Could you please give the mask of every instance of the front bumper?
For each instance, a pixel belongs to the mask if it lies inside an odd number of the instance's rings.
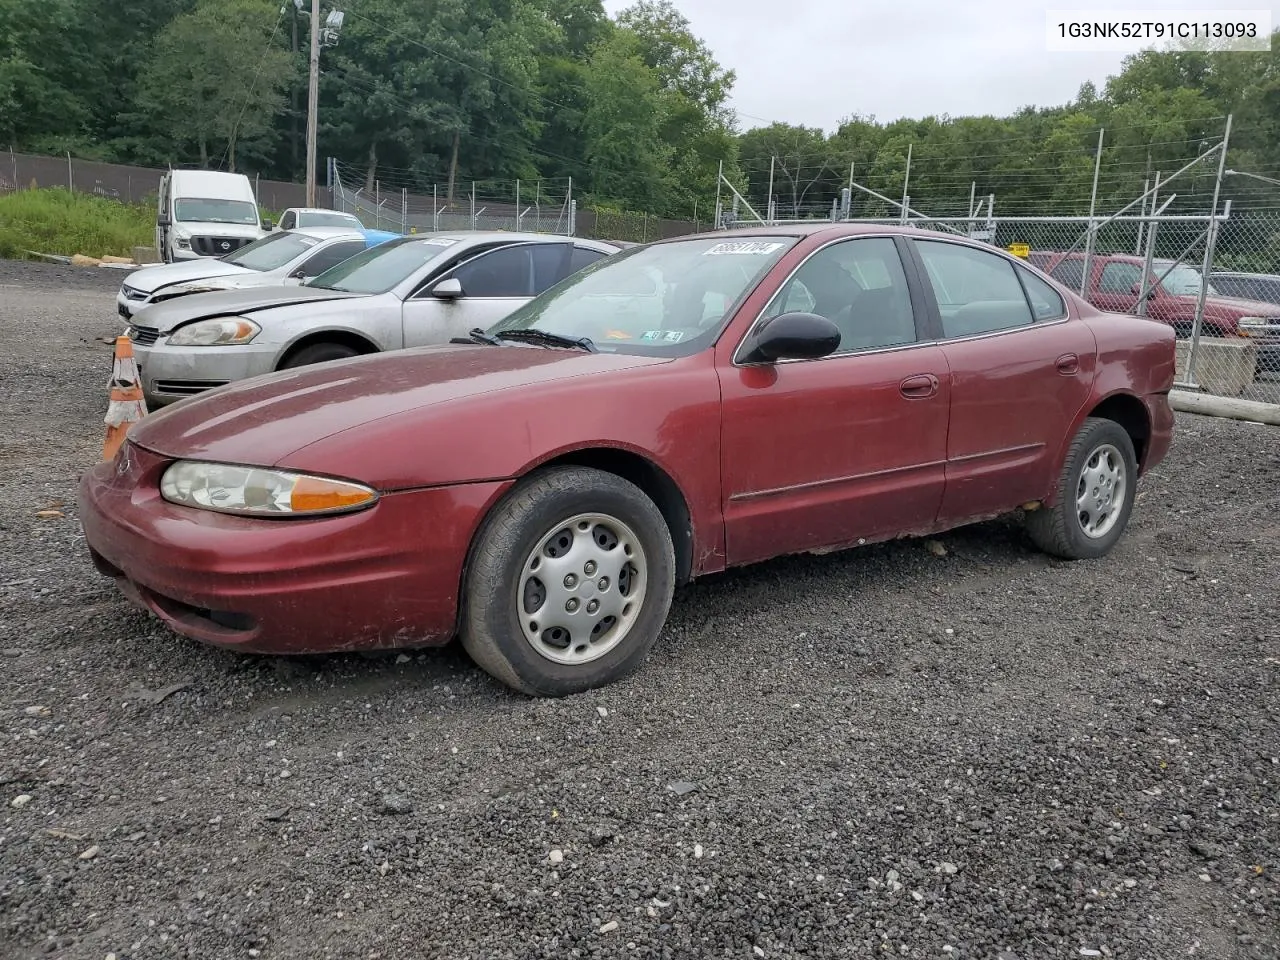
[[[159,494],[159,477],[171,461],[127,441],[115,460],[97,465],[80,482],[78,508],[91,556],[98,570],[114,579],[124,594],[187,638],[255,654],[293,654],[435,645],[447,642],[455,634],[461,577],[469,542],[487,506],[507,487],[502,481],[387,494],[372,508],[352,514],[306,520],[243,518],[169,504]]]
[[[266,343],[230,346],[173,347],[167,344],[164,335],[155,344],[133,344],[146,403],[152,407],[162,406],[228,383],[272,372],[275,368],[279,345]]]

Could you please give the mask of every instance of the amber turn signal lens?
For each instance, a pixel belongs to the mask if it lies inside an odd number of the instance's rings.
[[[296,513],[327,511],[354,507],[373,500],[376,495],[368,489],[351,484],[307,476],[297,478],[291,493],[290,500],[291,510]]]

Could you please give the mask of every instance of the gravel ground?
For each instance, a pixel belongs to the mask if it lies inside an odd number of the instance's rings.
[[[788,559],[713,578],[683,591],[651,662],[631,681],[553,703],[517,698],[473,668],[455,646],[406,658],[281,660],[230,655],[177,638],[123,600],[89,565],[74,512],[74,482],[99,454],[110,348],[94,339],[119,332],[111,295],[119,274],[0,262],[0,323],[7,352],[0,464],[0,718],[0,958],[767,957],[1058,958],[1280,957],[1280,430],[1181,416],[1172,458],[1143,483],[1129,534],[1109,559],[1092,563],[1056,563],[1032,551],[1013,524],[989,523],[944,536],[945,557],[914,540],[825,558]]]

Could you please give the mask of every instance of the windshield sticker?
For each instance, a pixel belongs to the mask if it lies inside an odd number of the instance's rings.
[[[749,241],[720,242],[705,251],[703,255],[764,255],[772,253],[782,248],[784,244],[779,242]]]
[[[446,247],[451,246],[459,242],[457,238],[439,237],[428,237],[421,238],[419,242],[430,245],[442,246]]]
[[[684,331],[680,330],[667,331],[663,339],[666,342],[675,343],[681,341],[684,335]]]
[[[300,236],[299,239],[302,244],[306,247],[315,246],[319,241],[310,237]]]
[[[650,330],[643,333],[640,338],[643,341],[649,341],[649,342],[661,340],[664,335],[664,331],[660,330]]]
[[[605,332],[606,339],[619,340],[632,340],[632,335],[628,332],[612,329]]]

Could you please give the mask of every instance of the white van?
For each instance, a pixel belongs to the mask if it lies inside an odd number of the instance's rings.
[[[170,170],[162,176],[159,190],[156,229],[156,248],[164,263],[207,257],[222,257],[248,243],[265,236],[271,227],[271,223],[262,220],[250,179],[243,174],[198,170]]]

